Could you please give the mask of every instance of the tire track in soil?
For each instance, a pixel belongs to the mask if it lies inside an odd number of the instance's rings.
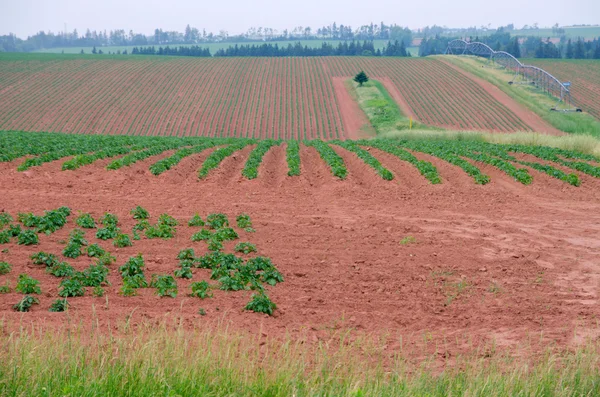
[[[344,130],[343,139],[354,139],[352,140],[367,138],[374,136],[375,132],[372,127],[365,114],[360,107],[355,98],[351,96],[344,82],[351,77],[332,77],[335,96],[339,106],[342,117]],[[365,132],[367,129],[370,133]]]
[[[441,62],[470,79],[477,84],[489,94],[497,101],[506,107],[534,131],[551,135],[565,135],[565,133],[557,129],[543,119],[535,113],[525,108],[516,101],[493,84],[468,72],[448,61],[440,59]]]

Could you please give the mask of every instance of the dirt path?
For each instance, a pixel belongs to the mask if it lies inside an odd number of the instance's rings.
[[[448,61],[440,59],[440,61],[469,78],[478,84],[496,100],[504,105],[536,132],[552,135],[565,135],[565,133],[555,128],[532,111],[525,108],[516,101],[493,84],[468,72]]]
[[[351,139],[357,139],[368,138],[374,135],[374,132],[367,117],[354,98],[353,99],[345,85],[345,81],[351,78],[349,77],[332,77],[334,89],[342,117],[346,138]],[[373,133],[366,132],[371,130]]]

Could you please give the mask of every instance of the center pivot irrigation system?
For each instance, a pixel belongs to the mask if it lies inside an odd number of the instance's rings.
[[[525,65],[512,55],[503,51],[495,51],[486,44],[479,42],[467,42],[460,39],[450,41],[445,54],[460,55],[473,55],[487,58],[489,63],[494,63],[504,68],[514,72],[514,77],[508,84],[526,84],[533,85],[545,92],[558,99],[556,105],[550,109],[553,111],[574,112],[583,112],[573,103],[569,87],[572,83],[568,82],[563,83],[546,71],[538,67],[530,65]]]

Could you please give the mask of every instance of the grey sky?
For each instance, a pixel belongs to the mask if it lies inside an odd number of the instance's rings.
[[[371,22],[378,23],[382,21],[416,28],[434,24],[455,27],[479,26],[489,24],[493,27],[513,23],[518,27],[537,22],[540,26],[582,24],[600,24],[600,0],[502,0],[498,1],[466,0],[451,2],[444,0],[409,1],[393,0],[361,1],[347,0],[225,0],[208,2],[195,0],[0,0],[0,35],[12,32],[23,38],[40,30],[58,32],[63,30],[66,22],[69,32],[76,28],[82,34],[87,27],[93,30],[125,29],[150,35],[156,27],[171,30],[183,31],[186,24],[217,33],[221,28],[232,34],[244,33],[249,27],[269,27],[281,30],[298,26],[320,27],[334,22],[348,24],[355,28],[360,25]]]

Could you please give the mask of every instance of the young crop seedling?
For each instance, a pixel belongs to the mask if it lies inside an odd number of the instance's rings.
[[[107,252],[106,252],[96,259],[96,265],[109,266],[116,262],[116,258],[109,253]]]
[[[7,281],[4,285],[0,286],[0,294],[7,294],[11,292],[11,288],[9,282]]]
[[[39,281],[34,279],[29,276],[25,274],[19,274],[18,281],[16,287],[16,291],[25,294],[41,294],[41,290],[39,286]]]
[[[64,299],[59,299],[52,303],[49,309],[50,312],[63,312],[67,310],[69,305],[65,297]]]
[[[11,237],[17,237],[21,234],[22,230],[21,226],[18,224],[12,224],[14,225],[10,225],[8,229],[6,231],[10,236]]]
[[[129,247],[133,245],[130,238],[127,234],[118,234],[115,238],[113,242],[113,245],[118,248],[120,248]]]
[[[0,231],[0,244],[6,244],[10,243],[11,234],[10,233],[8,230],[3,230],[5,231]]]
[[[247,242],[239,242],[234,248],[235,252],[238,252],[246,254],[257,252],[257,249],[255,245],[251,243]]]
[[[85,292],[84,286],[82,284],[80,280],[73,278],[67,278],[62,281],[59,286],[60,288],[58,295],[64,298],[69,297],[73,297],[84,296]]]
[[[239,238],[239,236],[237,232],[233,229],[229,227],[224,227],[219,229],[214,233],[213,238],[219,241],[232,241],[238,238]]]
[[[258,294],[252,294],[250,302],[246,305],[245,309],[248,310],[259,313],[265,313],[271,316],[276,308],[276,304],[272,302],[268,296],[262,292]]]
[[[44,265],[47,267],[51,267],[59,263],[58,258],[56,255],[40,251],[31,255],[31,257],[30,257],[35,265]]]
[[[188,226],[191,227],[201,227],[205,225],[205,223],[199,215],[199,214],[196,213],[188,222]]]
[[[56,277],[62,278],[63,277],[71,277],[75,274],[75,270],[72,266],[65,262],[61,262],[49,267],[46,268],[46,272]]]
[[[198,232],[193,235],[192,234],[191,240],[194,241],[202,241],[209,240],[212,238],[213,234],[214,233],[209,230],[205,229],[203,229]]]
[[[211,238],[208,242],[208,250],[214,252],[223,251],[224,247],[223,243],[219,240],[214,238]]]
[[[205,309],[201,308],[198,310],[198,314],[202,316],[205,316],[206,314],[206,313]]]
[[[255,231],[252,226],[251,217],[247,214],[242,214],[238,216],[237,215],[236,220],[237,226],[247,232],[253,232]]]
[[[24,297],[23,297],[21,301],[13,306],[13,309],[19,312],[29,312],[31,308],[34,304],[39,304],[39,300],[35,297],[33,297],[28,295]]]
[[[12,267],[9,263],[5,262],[0,262],[0,275],[8,274],[12,269]]]
[[[72,259],[79,257],[81,254],[81,250],[82,246],[78,244],[71,242],[65,247],[65,248],[62,252],[63,256],[67,257],[68,258],[74,258]]]
[[[401,245],[407,245],[412,244],[417,242],[416,238],[412,236],[406,236],[408,237],[404,237],[400,242]]]
[[[94,287],[92,294],[95,297],[103,297],[105,294],[105,290],[101,286],[98,286]]]
[[[0,230],[14,221],[13,217],[8,213],[4,212],[0,212]]]
[[[193,274],[191,270],[191,266],[188,266],[189,262],[182,262],[180,268],[175,270],[174,273],[175,277],[180,278],[188,279],[192,279],[193,278]]]
[[[17,243],[20,245],[36,245],[39,243],[39,239],[37,234],[34,231],[30,230],[24,230],[22,231],[21,231],[17,238]]]
[[[212,293],[209,292],[210,286],[207,281],[203,281],[199,282],[195,282],[190,285],[192,291],[190,295],[192,297],[196,297],[202,299],[208,298],[212,297]]]
[[[192,260],[192,262],[195,258],[195,253],[193,249],[192,248],[188,248],[180,251],[177,256],[177,259],[184,260]]]
[[[102,256],[106,254],[106,251],[101,247],[97,244],[92,244],[87,247],[87,256],[90,257],[95,257],[97,258]]]
[[[134,257],[130,257],[128,261],[118,269],[123,279],[124,284],[128,287],[139,288],[143,288],[147,287],[147,283],[143,273],[143,269],[145,265],[142,255],[138,253],[138,255]]]
[[[123,284],[120,289],[120,294],[125,297],[137,296],[137,290],[138,286],[130,282],[132,280],[128,279],[123,279]]]
[[[135,207],[130,213],[133,217],[133,219],[138,220],[145,220],[149,219],[150,216],[148,211],[140,206]]]
[[[86,269],[75,277],[82,282],[82,284],[87,287],[96,287],[106,283],[108,283],[107,278],[109,270],[106,266],[100,265],[91,265]]]
[[[156,225],[150,226],[146,229],[145,236],[151,239],[154,238],[158,238],[169,239],[174,237],[176,230],[175,228],[178,224],[177,220],[167,214],[161,214],[158,220]]]
[[[105,213],[101,219],[102,220],[100,220],[103,226],[107,228],[116,228],[118,224],[118,219],[116,215],[109,213]]]
[[[229,221],[226,215],[221,213],[212,213],[208,215],[206,219],[206,223],[210,228],[214,230],[229,226]]]
[[[177,284],[175,280],[172,276],[168,275],[156,275],[156,274],[152,276],[151,288],[152,287],[157,289],[157,295],[161,297],[168,296],[174,298],[177,296],[178,289],[177,288]]]
[[[91,214],[87,213],[81,213],[76,219],[76,223],[79,227],[83,228],[90,229],[96,228],[96,224]]]

